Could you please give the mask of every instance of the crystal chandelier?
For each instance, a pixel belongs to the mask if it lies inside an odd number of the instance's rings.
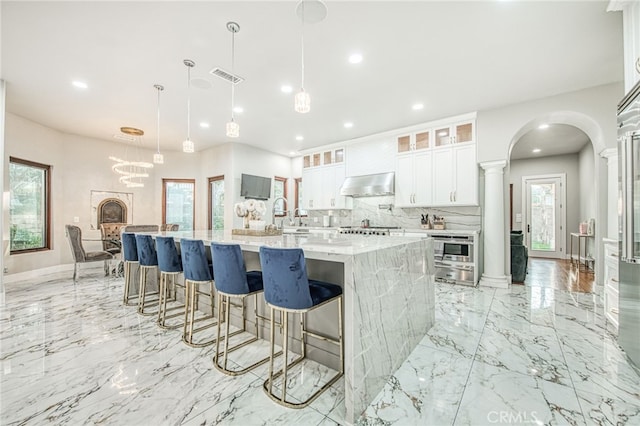
[[[164,160],[163,156],[160,152],[160,92],[164,90],[164,86],[157,84],[153,87],[157,89],[157,134],[156,132],[157,138],[157,151],[153,157],[153,162],[156,164],[163,164]]]
[[[232,78],[231,83],[231,119],[226,125],[226,136],[235,138],[239,137],[239,126],[234,120],[234,104],[235,82]],[[240,28],[238,24],[234,22],[227,22],[227,28],[232,34],[232,42],[231,46],[232,56],[231,54],[232,75],[235,76],[234,66],[235,60],[235,34],[239,32]]]
[[[195,62],[186,58],[183,62],[186,67],[187,67],[188,83],[187,87],[188,91],[187,102],[187,139],[183,143],[183,152],[188,153],[194,153],[194,142],[190,138],[190,85],[191,81],[190,74],[191,68],[195,66]]]
[[[116,163],[112,165],[112,169],[115,173],[120,175],[119,182],[125,184],[127,188],[144,187],[143,178],[149,177],[148,170],[153,168],[153,164],[148,162],[128,159],[129,148],[128,145],[125,154],[125,160],[114,156],[108,157]],[[120,131],[126,135],[120,138],[131,141],[133,150],[137,153],[139,147],[135,144],[140,141],[145,132],[140,129],[129,127],[121,127]]]

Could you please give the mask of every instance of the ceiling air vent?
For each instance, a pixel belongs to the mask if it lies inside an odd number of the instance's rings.
[[[245,80],[241,77],[233,74],[220,68],[216,67],[210,71],[210,75],[211,74],[234,84],[237,84]]]

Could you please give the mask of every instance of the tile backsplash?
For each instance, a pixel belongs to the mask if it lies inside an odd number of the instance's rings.
[[[456,206],[439,208],[397,208],[393,206],[395,200],[393,196],[383,196],[379,197],[371,197],[353,198],[353,210],[316,210],[308,211],[308,217],[302,221],[310,226],[322,226],[322,216],[331,215],[335,217],[334,222],[335,226],[360,226],[363,219],[369,219],[371,226],[380,226],[399,227],[407,229],[415,229],[420,228],[421,215],[426,214],[431,216],[435,215],[444,217],[447,229],[468,230],[476,230],[481,228],[482,219],[480,207],[460,207]],[[313,219],[317,217],[317,222]]]

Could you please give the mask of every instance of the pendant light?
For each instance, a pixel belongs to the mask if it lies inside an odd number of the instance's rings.
[[[194,153],[194,142],[190,138],[190,86],[191,79],[190,75],[191,69],[195,66],[195,62],[186,58],[183,62],[187,69],[188,80],[187,91],[188,96],[187,97],[187,139],[182,143],[183,148],[183,152],[188,153]]]
[[[148,170],[152,168],[154,164],[139,160],[140,154],[139,149],[142,142],[142,138],[144,131],[140,129],[131,127],[121,127],[120,130],[123,134],[117,138],[131,142],[131,147],[128,143],[125,148],[125,158],[121,159],[112,155],[108,158],[116,163],[112,165],[112,171],[119,175],[119,182],[124,184],[129,188],[144,187],[144,183],[141,179],[149,177]]]
[[[239,137],[239,126],[234,120],[234,102],[235,82],[232,77],[231,84],[231,119],[226,125],[226,135],[229,137],[235,138]],[[227,22],[227,29],[232,33],[231,54],[231,72],[234,77],[235,75],[234,65],[235,59],[235,34],[239,32],[240,28],[238,24],[234,22]]]
[[[304,0],[301,0],[301,20],[302,24],[301,31],[301,88],[299,92],[295,95],[295,99],[294,108],[296,112],[303,113],[308,113],[310,110],[310,97],[308,93],[304,89],[304,25],[305,21],[304,6],[305,8]]]
[[[156,164],[163,164],[164,162],[163,156],[160,152],[160,92],[164,90],[164,86],[157,84],[153,86],[157,91],[157,133],[156,131],[157,139],[157,151],[153,157],[153,162]]]

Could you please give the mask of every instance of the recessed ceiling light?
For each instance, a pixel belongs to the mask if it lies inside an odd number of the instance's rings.
[[[237,113],[243,113],[244,111],[243,107],[239,106],[235,106],[233,109],[234,112]]]
[[[285,85],[281,86],[281,91],[284,93],[291,93],[293,90],[292,86],[288,85]]]
[[[536,148],[532,150],[533,153],[537,153],[541,152],[541,149],[537,148]]]
[[[345,122],[344,125],[345,128],[351,128],[353,127],[353,123],[351,122]]]
[[[72,84],[74,87],[82,89],[87,89],[88,87],[88,86],[85,82],[77,81],[73,81]]]
[[[349,56],[348,61],[352,64],[357,64],[362,62],[363,58],[363,56],[362,55],[358,53],[354,53]]]
[[[545,129],[549,128],[549,124],[542,124],[537,127],[540,129]]]
[[[298,141],[300,141],[304,140],[304,137],[302,135],[298,135],[294,138]]]
[[[425,107],[424,106],[422,103],[417,103],[412,106],[413,111],[414,110],[421,110]]]
[[[290,151],[289,154],[291,156],[295,156],[296,154],[296,152],[292,151]]]
[[[205,128],[209,128],[210,126],[210,124],[205,122],[201,122],[200,125],[200,127]]]

